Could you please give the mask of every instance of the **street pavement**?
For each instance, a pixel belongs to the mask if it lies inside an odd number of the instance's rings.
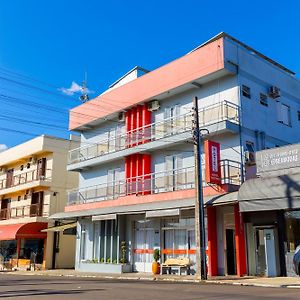
[[[175,300],[183,300],[218,299],[227,300],[241,299],[250,300],[254,299],[265,300],[300,299],[300,290],[291,288],[279,288],[246,286],[224,285],[208,284],[152,281],[147,282],[143,281],[111,280],[97,278],[91,278],[43,276],[38,276],[34,275],[28,276],[21,275],[0,273],[0,299],[33,299],[70,299],[74,300],[78,299],[85,300],[93,299],[136,300],[145,300],[149,299],[162,300],[170,299]]]

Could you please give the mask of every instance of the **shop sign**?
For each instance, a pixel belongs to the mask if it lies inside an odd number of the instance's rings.
[[[221,183],[221,176],[220,155],[220,144],[216,142],[208,140],[207,139],[204,143],[205,159],[205,179],[207,183],[216,184],[220,185]]]
[[[293,145],[260,151],[256,153],[256,157],[257,171],[258,174],[279,170],[289,169],[297,167],[300,167],[300,144]]]

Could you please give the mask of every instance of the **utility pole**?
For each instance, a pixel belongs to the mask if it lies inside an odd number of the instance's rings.
[[[196,244],[196,256],[197,274],[201,275],[201,280],[207,280],[206,259],[205,234],[205,225],[204,208],[203,193],[202,172],[201,155],[202,139],[202,135],[201,130],[199,126],[198,98],[194,96],[193,103],[194,116],[193,125],[194,151],[196,166],[195,176],[196,188],[195,214],[195,222]],[[208,132],[207,128],[202,130]]]

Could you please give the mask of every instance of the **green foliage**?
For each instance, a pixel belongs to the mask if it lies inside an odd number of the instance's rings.
[[[120,263],[127,263],[126,256],[127,248],[126,241],[122,241],[121,244],[121,254]]]
[[[117,264],[117,260],[115,260],[117,259],[113,260],[113,264]]]
[[[161,255],[160,254],[160,250],[159,249],[155,249],[153,253],[153,258],[155,262],[158,262],[159,258],[160,260]]]
[[[106,263],[111,263],[111,259],[109,258],[107,258]]]
[[[100,262],[103,263],[105,262],[104,258],[101,258]]]
[[[97,258],[93,258],[95,259],[92,259],[92,263],[98,263],[98,259]]]

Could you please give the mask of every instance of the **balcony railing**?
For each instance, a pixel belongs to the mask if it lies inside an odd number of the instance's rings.
[[[170,136],[184,132],[191,131],[193,116],[191,112],[186,114],[175,117],[168,118],[158,122],[153,123],[143,127],[138,128],[127,133],[118,135],[114,138],[104,140],[89,146],[85,146],[69,151],[68,164],[71,164],[83,161],[132,147],[148,142],[158,140]],[[239,111],[238,106],[227,101],[223,101],[223,102],[215,104],[199,109],[200,126],[205,126],[226,120],[236,123],[239,123]]]
[[[47,169],[45,172],[45,175],[40,175],[40,172],[36,169],[34,170],[33,170],[15,175],[10,179],[7,178],[0,180],[0,190],[13,187],[24,184],[39,180],[49,180],[50,178],[47,173],[50,173],[51,169]]]
[[[20,218],[27,217],[36,217],[41,216],[39,217],[46,216],[46,215],[44,211],[44,205],[37,203],[39,204],[34,204],[10,208],[1,209],[0,212],[0,220],[4,220]]]
[[[123,196],[132,195],[145,195],[182,190],[187,189],[191,189],[195,187],[195,167],[190,167],[181,169],[168,171],[169,172],[158,172],[136,177],[130,178],[125,181],[111,182],[80,189],[69,191],[68,196],[68,205],[88,203],[100,201],[116,199]],[[229,160],[222,160],[221,164],[222,184],[231,184],[240,185],[240,163]],[[203,181],[204,186],[208,184]],[[203,177],[204,175],[204,167],[203,169]]]

